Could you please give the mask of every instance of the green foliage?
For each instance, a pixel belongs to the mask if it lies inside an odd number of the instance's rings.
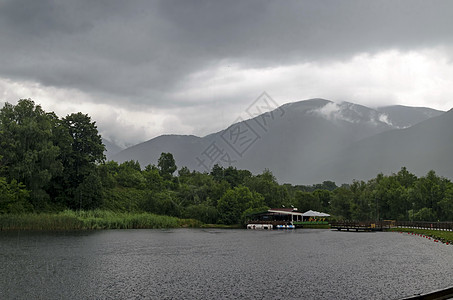
[[[65,172],[57,181],[61,190],[67,200],[69,207],[73,209],[82,209],[81,203],[84,203],[82,191],[86,191],[90,188],[87,184],[87,180],[93,177],[96,171],[97,164],[103,162],[105,158],[104,153],[105,147],[102,143],[102,138],[98,133],[96,125],[89,116],[79,112],[79,113],[69,115],[61,120],[62,127],[61,132],[62,137],[59,141],[60,148],[66,150],[61,154],[61,158]],[[82,206],[86,208],[96,208],[101,199],[91,199],[87,202],[93,204],[93,206]],[[88,191],[89,197],[93,197],[101,195],[101,193],[94,193],[94,191]],[[103,186],[97,185],[100,189]]]
[[[262,196],[258,193],[252,192],[246,187],[235,187],[234,189],[230,189],[222,196],[218,202],[217,208],[219,213],[219,222],[223,224],[235,224],[239,223],[242,213],[246,210],[252,208],[252,209],[261,208],[264,206],[264,200]]]
[[[353,195],[352,191],[348,188],[344,187],[341,187],[336,189],[333,193],[333,198],[331,204],[331,208],[330,212],[336,216],[341,218],[342,219],[352,220],[351,201]]]
[[[91,209],[99,206],[102,202],[101,181],[97,172],[97,164],[103,161],[104,146],[95,126],[89,116],[79,113],[70,115],[61,120],[53,113],[47,113],[30,99],[21,99],[16,106],[6,103],[0,111],[0,146],[1,166],[0,175],[6,177],[9,182],[22,182],[30,192],[28,202],[35,211],[41,211],[52,210],[57,207],[87,208]]]
[[[450,221],[452,220],[453,212],[453,185],[452,183],[448,183],[448,187],[445,193],[445,195],[437,204],[440,210],[440,212],[437,217],[442,221]]]
[[[152,192],[147,194],[146,198],[141,207],[144,211],[151,212],[157,214],[175,216],[181,216],[181,207],[178,202],[174,200],[170,191],[163,191],[161,192]]]
[[[183,217],[186,218],[190,218],[198,220],[206,224],[214,224],[217,222],[218,216],[218,212],[216,208],[217,207],[210,206],[206,204],[200,204],[196,205],[190,205],[184,209]]]
[[[54,144],[52,134],[57,122],[56,116],[52,113],[46,113],[40,106],[36,106],[32,100],[23,99],[19,101],[16,106],[6,103],[0,111],[0,156],[2,156],[1,164],[3,167],[0,174],[6,177],[8,181],[16,180],[18,182],[22,182],[31,191],[30,196],[30,203],[38,209],[44,207],[50,198],[46,188],[57,175],[61,174],[63,170],[61,162],[57,159],[60,153],[59,147]]]
[[[244,209],[244,205],[240,201],[237,194],[234,190],[228,190],[221,198],[218,203],[217,208],[220,214],[219,222],[223,224],[237,224],[239,221],[239,217],[241,213]]]
[[[170,179],[177,168],[173,155],[170,153],[162,153],[158,161],[158,166],[160,171],[160,175],[166,179]]]
[[[247,170],[239,170],[231,166],[224,168],[216,164],[213,168],[211,172],[211,176],[218,182],[225,181],[229,183],[230,187],[232,187],[233,188],[244,184],[246,180],[252,176],[251,172]]]
[[[103,190],[103,203],[101,208],[108,210],[122,212],[127,212],[148,211],[142,208],[148,197],[148,192],[140,189],[132,188],[126,188],[119,186],[112,188]]]
[[[48,220],[44,227],[63,227],[62,222],[69,222],[71,227],[90,228],[94,227],[109,228],[105,219],[117,219],[106,214],[102,217],[66,214],[60,215],[54,213],[68,209],[86,211],[99,209],[116,212],[124,218],[129,218],[126,213],[148,213],[193,219],[207,223],[239,224],[245,215],[263,209],[296,206],[300,211],[317,210],[332,214],[336,219],[365,220],[389,219],[433,221],[453,221],[453,183],[431,171],[419,179],[404,167],[397,173],[389,175],[379,174],[368,182],[356,181],[339,187],[333,182],[327,181],[309,186],[285,184],[279,184],[272,172],[266,169],[260,174],[254,175],[249,171],[215,165],[210,173],[202,173],[182,167],[175,176],[177,167],[172,153],[162,153],[156,165],[147,165],[143,171],[138,161],[114,162],[105,162],[104,147],[96,126],[89,116],[79,112],[60,119],[53,113],[46,112],[31,100],[23,99],[16,106],[6,103],[0,111],[0,214],[6,215],[33,212],[42,213],[37,217],[30,215],[31,220]],[[131,221],[120,226],[139,226],[140,221]],[[48,215],[43,212],[55,212]]]
[[[350,185],[339,188],[334,191],[330,207],[330,212],[339,218],[343,219],[366,220],[383,220],[387,219],[402,220],[429,221],[453,221],[453,208],[452,183],[447,179],[437,176],[434,171],[428,172],[426,176],[419,178],[409,172],[403,167],[398,173],[387,176],[380,174],[375,178],[367,182],[354,182]]]
[[[246,220],[248,216],[258,213],[265,212],[271,208],[267,206],[262,206],[260,207],[250,207],[243,212],[241,216],[241,221],[243,224]]]
[[[280,186],[273,175],[269,170],[265,169],[262,174],[255,176],[249,176],[245,178],[245,185],[250,188],[251,191],[261,194],[264,198],[264,202],[266,206],[273,207],[280,207],[283,205],[289,205],[291,201],[286,186]]]
[[[145,183],[146,187],[150,190],[158,191],[162,191],[165,187],[163,178],[160,174],[158,169],[154,166],[148,165],[142,173],[145,179]]]
[[[316,184],[309,186],[301,185],[297,185],[294,187],[295,189],[307,192],[312,192],[316,190],[322,190],[333,191],[339,187],[334,183],[336,182],[328,181],[323,181],[323,183],[321,184]]]
[[[146,186],[146,180],[143,174],[142,174],[140,166],[138,162],[131,161],[127,161],[119,165],[118,171],[115,176],[117,184],[118,184],[124,187],[134,187],[140,189],[144,189]]]
[[[425,207],[416,212],[414,214],[413,220],[416,221],[436,221],[436,216],[432,208],[429,208]]]
[[[81,183],[77,187],[75,191],[75,195],[79,202],[79,209],[94,209],[99,208],[102,204],[102,197],[103,197],[101,181],[95,169],[91,173],[87,174]]]
[[[29,212],[33,209],[31,205],[28,201],[29,197],[29,191],[26,190],[24,184],[18,183],[14,180],[10,183],[6,182],[6,178],[0,177],[0,214],[6,214],[11,213],[16,214]]]

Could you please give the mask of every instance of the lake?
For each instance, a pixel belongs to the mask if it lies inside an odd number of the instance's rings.
[[[364,233],[301,229],[285,231],[268,231],[209,229],[170,229],[166,230],[116,230],[73,232],[0,232],[0,299],[238,299],[372,299],[394,299],[447,287],[453,286],[453,247],[412,235],[387,232]]]

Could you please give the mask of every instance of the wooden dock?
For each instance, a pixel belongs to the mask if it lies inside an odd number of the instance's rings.
[[[382,220],[384,221],[343,221],[331,222],[330,225],[332,229],[352,231],[381,231],[392,227],[403,228],[424,229],[446,231],[453,231],[453,222],[432,222],[410,221]]]
[[[332,229],[351,231],[357,231],[355,232],[362,231],[382,231],[385,229],[392,227],[392,223],[388,221],[380,221],[372,222],[374,221],[362,222],[346,221],[343,221],[339,222],[334,222],[330,223]]]
[[[396,227],[405,228],[423,229],[434,230],[449,231],[453,231],[453,222],[436,222],[408,221],[399,221],[397,222],[396,223]]]

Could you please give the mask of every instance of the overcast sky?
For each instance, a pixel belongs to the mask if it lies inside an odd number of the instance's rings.
[[[396,1],[342,1],[338,0],[288,1],[193,1],[189,0],[139,1],[102,1],[0,0],[0,102],[16,103],[19,98],[30,98],[47,111],[55,111],[60,117],[79,110],[88,114],[96,121],[102,136],[122,145],[135,144],[163,134],[192,134],[201,136],[228,127],[264,90],[279,104],[314,98],[325,98],[336,102],[347,101],[373,107],[395,104],[430,107],[447,111],[453,107],[453,1]]]

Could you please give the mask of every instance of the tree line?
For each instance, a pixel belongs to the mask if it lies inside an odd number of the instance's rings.
[[[389,175],[380,174],[368,181],[355,181],[338,187],[332,180],[310,186],[279,184],[269,169],[256,176],[249,171],[215,165],[210,172],[191,171],[186,167],[177,167],[172,153],[162,153],[156,165],[152,164],[143,167],[136,161],[127,161],[120,164],[114,161],[105,161],[104,146],[96,126],[89,116],[80,112],[60,118],[52,112],[46,112],[30,99],[22,99],[16,105],[6,104],[0,111],[0,214],[17,214],[31,212],[58,212],[66,209],[77,210],[101,209],[122,212],[146,212],[183,218],[193,218],[205,223],[234,224],[242,222],[248,214],[272,208],[296,206],[302,212],[310,209],[327,212],[337,219],[358,220],[374,220],[395,219],[400,220],[451,221],[453,217],[453,183],[431,171],[419,178],[403,167],[398,173]]]

